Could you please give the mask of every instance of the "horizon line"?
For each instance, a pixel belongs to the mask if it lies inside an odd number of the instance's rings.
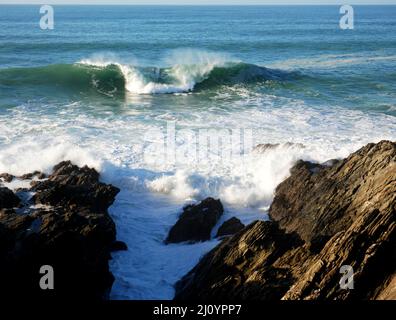
[[[12,5],[17,6],[26,5],[39,6],[43,5],[62,6],[342,6],[342,4],[336,4],[324,3],[320,4],[304,3],[299,4],[297,3],[284,3],[278,4],[274,3],[260,4],[222,4],[218,3],[196,4],[192,3],[180,4],[170,3],[166,4],[154,3],[144,4],[112,3],[1,3],[0,1],[0,5]],[[392,4],[388,3],[370,3],[358,4],[349,3],[349,5],[356,6],[396,6],[396,3]]]

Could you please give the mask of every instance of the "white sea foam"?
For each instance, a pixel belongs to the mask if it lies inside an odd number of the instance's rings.
[[[359,54],[342,54],[336,55],[332,54],[320,55],[314,57],[306,58],[299,58],[284,60],[277,62],[276,61],[268,64],[268,66],[275,68],[287,69],[306,68],[324,68],[329,69],[346,67],[344,66],[349,65],[353,65],[366,64],[374,62],[396,62],[396,55],[379,55],[368,53],[363,55]]]
[[[99,170],[101,169],[101,161],[97,159],[88,151],[79,147],[71,142],[61,141],[64,139],[52,139],[38,140],[27,138],[23,142],[12,144],[2,147],[0,155],[0,172],[7,172],[16,175],[22,175],[37,170],[48,173],[50,172],[54,164],[64,160],[70,160],[74,163],[81,166],[88,165]]]
[[[135,94],[184,93],[193,90],[196,84],[206,79],[212,70],[216,67],[224,66],[228,62],[233,60],[223,54],[215,53],[207,51],[187,49],[173,51],[163,59],[165,66],[170,68],[169,75],[174,79],[172,83],[164,83],[156,82],[146,78],[139,69],[138,61],[134,60],[134,64],[122,62],[113,55],[96,55],[90,58],[81,60],[77,63],[99,67],[106,67],[110,65],[116,65],[122,73],[126,82],[125,89],[131,93]]]
[[[171,299],[174,293],[173,284],[191,268],[195,265],[200,257],[218,242],[214,241],[192,245],[164,245],[163,241],[170,227],[174,224],[183,205],[210,196],[222,199],[226,211],[223,220],[235,215],[247,224],[255,219],[266,219],[266,210],[271,203],[275,186],[286,177],[292,164],[299,158],[322,162],[334,158],[344,157],[367,143],[396,137],[396,118],[378,113],[373,114],[333,107],[324,109],[308,107],[301,101],[251,93],[244,88],[234,89],[229,94],[242,97],[231,105],[226,95],[215,97],[215,108],[202,109],[186,108],[175,110],[171,107],[149,108],[149,101],[141,97],[123,109],[111,111],[84,103],[76,103],[62,106],[44,105],[40,103],[20,106],[7,113],[0,115],[0,171],[18,175],[37,170],[49,172],[56,163],[63,160],[71,160],[80,166],[86,164],[101,170],[103,180],[122,189],[110,211],[117,225],[118,238],[128,243],[129,251],[116,253],[110,267],[116,278],[111,298],[150,299]],[[217,162],[187,163],[175,164],[158,162],[146,163],[143,155],[152,142],[144,141],[145,132],[165,125],[168,120],[175,121],[180,128],[231,128],[253,128],[254,144],[294,142],[303,144],[305,148],[284,145],[262,153],[254,152],[241,159],[229,159]],[[282,108],[273,108],[274,103],[282,104]]]

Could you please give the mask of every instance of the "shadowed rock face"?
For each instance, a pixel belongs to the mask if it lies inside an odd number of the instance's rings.
[[[388,141],[383,141],[377,144],[369,144],[342,161],[334,161],[330,164],[320,165],[300,161],[291,169],[290,177],[278,186],[270,212],[271,222],[255,222],[231,238],[225,240],[202,259],[199,264],[176,284],[176,299],[226,300],[239,299],[259,299],[263,300],[280,299],[389,299],[395,297],[396,253],[396,144]],[[341,268],[345,265],[352,266],[354,273],[354,290],[348,290],[340,288]]]
[[[18,206],[20,202],[20,199],[9,189],[5,187],[1,187],[0,185],[0,210],[2,209],[6,209],[13,208]]]
[[[347,159],[338,162],[330,167],[324,167],[301,161],[296,164],[291,171],[291,176],[277,187],[275,197],[269,212],[270,216],[273,220],[278,221],[281,228],[287,231],[295,231],[306,241],[314,241],[319,238],[327,239],[338,232],[343,231],[352,224],[357,217],[375,210],[382,212],[392,210],[396,195],[395,190],[396,168],[395,144],[390,142],[383,142],[376,144],[369,144],[351,155]]]
[[[232,218],[224,222],[220,227],[217,233],[216,237],[220,237],[232,235],[240,231],[245,227],[239,219],[235,217],[232,217]]]
[[[171,229],[165,243],[175,243],[188,241],[191,242],[196,242],[209,240],[211,236],[211,231],[216,224],[223,213],[223,207],[220,201],[212,198],[208,198],[196,205],[189,205],[185,207],[177,222]]]
[[[43,181],[34,181],[34,185],[30,191],[35,192],[33,198],[24,204],[24,214],[13,211],[6,214],[0,214],[0,296],[7,299],[14,298],[52,298],[56,299],[65,298],[90,300],[95,299],[104,299],[109,292],[114,279],[109,270],[108,261],[110,257],[110,251],[116,239],[115,225],[106,211],[119,191],[116,187],[99,182],[99,174],[93,169],[86,167],[80,168],[68,162],[62,162],[54,168],[53,174]],[[39,281],[42,276],[38,271],[42,265],[51,265],[54,270],[54,290],[40,290]],[[31,204],[46,205],[30,209]]]
[[[84,207],[96,212],[105,212],[109,206],[113,203],[115,197],[120,190],[110,185],[99,183],[99,175],[95,169],[91,169],[86,166],[82,168],[78,168],[69,162],[63,162],[54,167],[54,173],[46,180],[33,185],[33,191],[37,192],[33,198],[34,203],[47,204],[54,206],[72,207],[77,206]]]
[[[1,181],[2,179],[3,181],[8,183],[12,181],[14,178],[14,176],[6,173],[2,173],[1,175],[0,173],[0,180],[1,178],[0,183]]]
[[[291,273],[288,269],[275,268],[271,265],[286,251],[301,243],[296,235],[282,233],[274,223],[261,221],[256,221],[245,228],[244,232],[227,239],[205,256],[194,269],[189,272],[183,279],[176,284],[176,300],[241,300],[280,299],[287,290],[293,281]],[[269,277],[273,281],[266,281]]]

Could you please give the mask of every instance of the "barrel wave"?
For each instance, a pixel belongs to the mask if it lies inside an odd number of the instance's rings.
[[[178,64],[166,68],[142,66],[135,66],[113,62],[100,63],[88,60],[84,60],[73,64],[59,64],[30,68],[13,68],[0,70],[0,86],[10,87],[30,85],[60,87],[63,89],[80,92],[95,92],[112,96],[125,93],[140,94],[182,93],[212,89],[224,85],[229,86],[262,82],[269,80],[282,81],[293,75],[284,71],[271,69],[252,64],[237,62],[190,64]]]

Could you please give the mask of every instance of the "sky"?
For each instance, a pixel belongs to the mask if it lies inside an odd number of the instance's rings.
[[[392,4],[396,5],[396,0],[318,0],[252,0],[0,0],[0,4],[75,4],[127,4],[138,5],[147,4],[145,5],[154,4],[160,4],[164,5],[168,4],[177,5],[191,4],[200,5],[216,4],[223,5],[236,5],[240,4],[249,5],[283,4],[331,4],[336,5],[349,4],[353,5],[362,4]]]

